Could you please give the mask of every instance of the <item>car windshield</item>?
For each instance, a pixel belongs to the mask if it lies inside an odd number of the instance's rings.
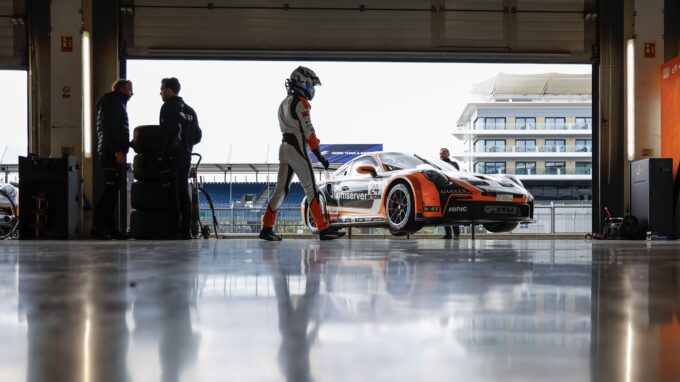
[[[401,153],[380,153],[380,158],[387,171],[394,171],[406,169],[416,169],[419,165],[428,164],[428,162],[420,158],[415,155],[409,155]]]

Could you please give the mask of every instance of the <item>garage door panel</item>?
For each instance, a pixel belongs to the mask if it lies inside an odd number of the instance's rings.
[[[446,9],[455,10],[466,10],[473,11],[477,10],[494,11],[499,11],[503,10],[503,0],[446,0],[445,5]]]
[[[367,48],[373,47],[378,49],[386,45],[399,47],[400,42],[414,48],[430,45],[430,34],[429,13],[382,12],[376,11],[356,13],[346,13],[332,14],[326,11],[305,11],[297,12],[254,10],[185,10],[182,14],[170,9],[141,9],[136,12],[134,41],[136,45],[157,48],[195,47],[199,49],[260,49],[264,48],[279,49],[303,49],[307,44],[322,45],[327,49],[344,49],[348,41],[353,48],[359,42]]]
[[[123,7],[123,37],[128,55],[137,57],[166,55],[191,56],[195,50],[197,55],[218,54],[234,54],[245,51],[306,52],[324,51],[368,53],[431,52],[460,52],[477,54],[505,52],[528,53],[539,58],[543,53],[550,61],[556,51],[567,53],[560,61],[590,61],[590,53],[583,50],[594,43],[594,32],[584,33],[583,0],[290,0],[284,2],[269,0],[213,0],[210,8],[203,2],[188,0],[164,0],[162,6],[152,0],[136,0],[132,6]]]
[[[25,48],[25,25],[17,25],[16,20],[12,18],[15,16],[24,16],[23,9],[17,13],[15,10],[14,0],[0,0],[0,30],[0,68],[20,69],[24,67],[22,56],[23,51]]]
[[[443,46],[459,46],[463,47],[476,46],[490,46],[503,47],[508,46],[504,32],[504,23],[503,14],[499,13],[467,12],[447,12],[445,17]]]
[[[585,24],[582,15],[576,14],[532,13],[520,13],[517,17],[517,47],[521,49],[534,49],[540,46],[551,46],[556,51],[582,51],[585,34]]]
[[[367,8],[407,9],[420,8],[428,9],[431,5],[431,0],[289,0],[285,1],[275,0],[212,0],[211,2],[215,11],[222,7],[238,8],[239,7],[247,8],[264,7],[281,8],[284,4],[288,4],[290,8],[299,8],[303,7],[308,8],[358,8],[363,5]],[[205,6],[207,2],[186,0],[162,0],[163,6],[174,7],[180,7]],[[158,7],[159,0],[136,0],[134,3],[135,7]]]
[[[541,11],[564,12],[582,12],[584,8],[584,0],[562,0],[558,1],[552,0],[517,0],[517,11]]]

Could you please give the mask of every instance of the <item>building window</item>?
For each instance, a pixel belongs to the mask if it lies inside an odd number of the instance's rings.
[[[545,128],[549,130],[558,130],[565,129],[566,127],[565,118],[563,117],[546,117],[545,120]]]
[[[576,162],[575,167],[575,171],[577,175],[591,175],[592,173],[592,162]]]
[[[477,172],[484,174],[506,174],[506,162],[478,162],[477,165]]]
[[[534,139],[517,139],[515,145],[515,151],[518,152],[535,152],[536,150],[536,140]]]
[[[590,139],[576,139],[575,144],[576,142],[575,148],[576,152],[592,152],[592,140]]]
[[[536,173],[536,162],[516,162],[515,165],[515,174],[520,175],[535,175]]]
[[[504,140],[484,140],[484,144],[483,151],[486,152],[505,152],[505,147],[506,141]]]
[[[548,175],[565,175],[566,173],[566,166],[565,162],[545,162],[545,174]]]
[[[590,117],[578,117],[576,118],[575,119],[575,129],[588,130],[592,130],[592,118]]]
[[[479,118],[475,123],[476,129],[483,130],[505,130],[505,118]]]
[[[545,146],[544,151],[547,152],[565,152],[565,140],[563,139],[546,139],[545,142]]]
[[[536,118],[530,117],[532,118],[526,117],[515,118],[515,123],[516,129],[523,130],[535,130],[536,128]]]

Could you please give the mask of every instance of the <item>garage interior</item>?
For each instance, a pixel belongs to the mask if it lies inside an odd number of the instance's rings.
[[[514,380],[673,381],[680,373],[675,357],[680,347],[680,246],[673,240],[622,241],[551,238],[485,238],[448,241],[426,239],[352,238],[329,242],[294,237],[277,244],[246,238],[181,241],[0,241],[0,381],[313,381]],[[28,71],[28,153],[47,158],[69,153],[77,162],[79,209],[73,221],[78,232],[87,232],[93,218],[82,206],[100,195],[103,172],[95,159],[93,103],[116,78],[125,78],[127,59],[256,60],[321,61],[570,63],[592,65],[592,170],[592,229],[601,232],[605,206],[615,217],[630,213],[631,162],[649,157],[673,158],[676,172],[680,149],[677,128],[662,121],[662,67],[680,54],[680,6],[673,1],[599,0],[364,0],[360,1],[188,0],[0,0],[0,68]]]

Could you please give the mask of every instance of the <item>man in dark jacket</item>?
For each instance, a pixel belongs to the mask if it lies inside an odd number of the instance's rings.
[[[201,141],[202,134],[195,111],[178,96],[181,86],[177,78],[162,78],[160,90],[160,94],[164,102],[160,112],[160,130],[161,128],[159,151],[160,155],[169,158],[173,183],[171,197],[171,212],[173,219],[177,219],[173,223],[174,230],[173,235],[180,239],[191,239],[191,201],[188,188],[188,180],[191,163],[191,155],[194,145]]]
[[[126,162],[126,155],[129,149],[129,128],[126,104],[133,94],[132,81],[121,79],[114,81],[111,91],[100,97],[96,104],[96,123],[98,139],[97,151],[104,170],[105,183],[103,192],[95,207],[91,236],[100,240],[119,239],[127,239],[127,235],[121,232],[116,228],[114,220],[116,201],[121,189],[123,173]]]
[[[440,148],[440,159],[448,164],[456,170],[460,170],[458,163],[450,158],[450,151],[446,148]],[[451,239],[455,238],[458,239],[460,235],[460,230],[459,226],[445,226],[445,234],[441,239]],[[453,236],[451,235],[453,231]]]

